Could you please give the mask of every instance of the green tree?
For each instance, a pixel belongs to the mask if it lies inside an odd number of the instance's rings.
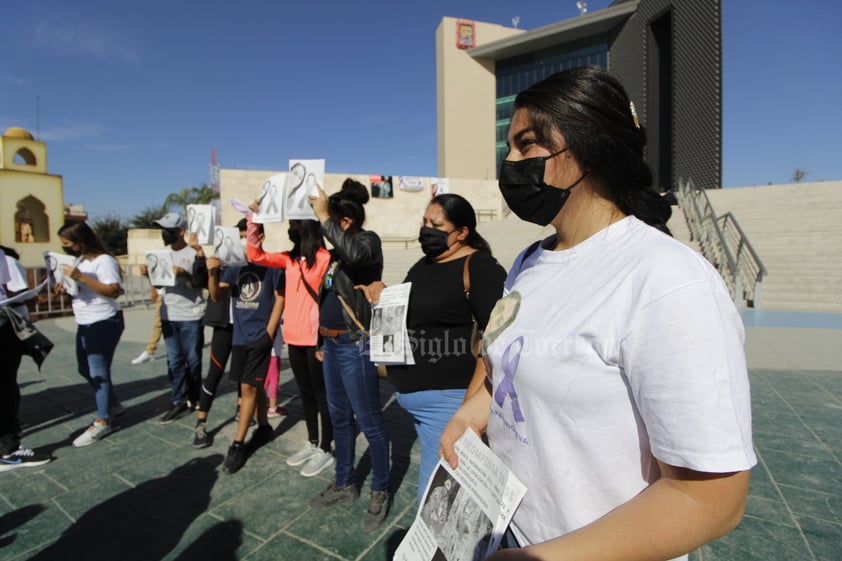
[[[155,206],[149,206],[142,209],[132,216],[129,222],[129,227],[134,228],[156,228],[154,221],[162,217],[167,211],[161,207]]]
[[[215,191],[206,184],[203,183],[200,187],[193,186],[183,189],[176,193],[172,193],[168,195],[164,202],[163,207],[167,212],[173,211],[186,214],[186,206],[189,204],[209,204],[213,201],[219,199],[219,193]]]
[[[128,226],[123,219],[111,212],[110,214],[96,218],[91,223],[91,227],[94,231],[107,250],[114,255],[125,255],[127,252],[127,236]]]

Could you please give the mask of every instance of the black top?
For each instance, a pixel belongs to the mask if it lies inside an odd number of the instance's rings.
[[[401,393],[432,389],[466,389],[475,370],[476,360],[469,349],[474,318],[482,330],[486,325],[493,306],[502,295],[506,272],[489,253],[477,251],[469,261],[470,281],[470,299],[466,298],[463,280],[465,258],[441,263],[425,258],[419,261],[410,269],[404,282],[412,282],[407,319],[407,328],[416,364],[411,366],[388,366],[389,378]]]
[[[320,317],[319,322],[321,327],[325,327],[330,329],[343,330],[347,328],[342,306],[333,287],[333,278],[339,263],[338,261],[332,261],[323,278],[323,284],[322,297],[320,303]]]
[[[331,252],[332,262],[323,287],[334,292],[336,296],[341,296],[352,310],[357,319],[367,331],[370,324],[371,308],[362,290],[354,289],[354,285],[366,285],[382,278],[383,260],[381,241],[378,235],[371,231],[361,230],[353,234],[343,230],[335,223],[328,219],[322,223],[322,234],[335,247]],[[333,295],[323,293],[320,314],[320,324],[325,327],[336,328],[336,305],[339,304],[344,322],[344,328],[348,329],[352,340],[359,340],[364,334]],[[326,286],[329,277],[331,286]]]

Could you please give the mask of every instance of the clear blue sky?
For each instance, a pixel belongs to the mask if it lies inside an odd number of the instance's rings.
[[[65,201],[85,204],[92,218],[112,211],[126,218],[146,206],[160,204],[168,193],[208,181],[210,150],[215,145],[223,168],[285,169],[290,158],[325,158],[328,173],[436,175],[435,29],[443,15],[509,25],[513,16],[520,16],[519,28],[532,29],[577,15],[575,0],[515,2],[468,0],[404,2],[395,0],[282,2],[265,0],[112,2],[88,0],[38,0],[15,4],[0,34],[0,130],[20,125],[36,133],[36,96],[40,96],[40,140],[48,142],[49,172],[64,176]],[[807,180],[842,180],[842,32],[842,8],[836,0],[785,2],[723,0],[724,183],[726,187],[788,182],[796,168],[808,170]],[[590,0],[590,12],[608,6],[611,0]]]

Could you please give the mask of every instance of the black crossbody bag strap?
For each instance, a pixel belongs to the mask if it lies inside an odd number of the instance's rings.
[[[320,304],[319,294],[310,286],[306,279],[304,275],[304,269],[300,261],[298,261],[300,277],[303,284],[309,294],[313,299],[317,305]]]

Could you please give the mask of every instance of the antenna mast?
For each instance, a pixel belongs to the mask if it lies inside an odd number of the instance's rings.
[[[217,193],[221,192],[220,191],[219,170],[219,165],[217,159],[217,151],[215,145],[211,151],[210,174],[210,186],[213,191]]]

